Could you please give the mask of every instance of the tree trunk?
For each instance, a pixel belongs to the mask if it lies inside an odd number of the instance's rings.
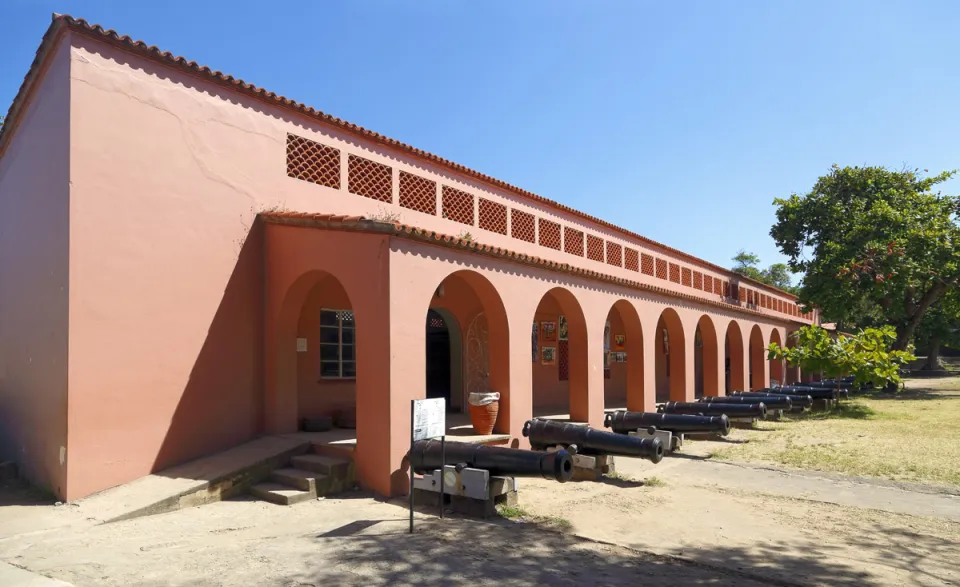
[[[924,294],[920,300],[908,315],[908,320],[906,324],[901,326],[897,326],[897,337],[891,349],[901,351],[906,350],[917,328],[925,313],[943,294],[947,289],[947,284],[943,282],[937,282],[928,290]],[[912,303],[907,306],[913,306]]]
[[[932,337],[929,344],[926,364],[922,369],[934,371],[941,369],[939,360],[940,354],[940,341],[938,337]]]

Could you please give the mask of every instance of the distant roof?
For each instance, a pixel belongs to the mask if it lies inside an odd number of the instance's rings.
[[[729,269],[712,263],[606,221],[417,148],[398,141],[258,87],[231,76],[173,54],[98,25],[92,25],[83,19],[54,13],[34,60],[10,108],[4,125],[0,131],[0,157],[5,149],[5,140],[17,124],[19,111],[26,99],[50,49],[55,45],[60,33],[65,30],[71,30],[144,57],[204,78],[216,84],[274,105],[285,107],[311,118],[358,135],[391,148],[407,152],[463,175],[471,177],[526,198],[576,216],[670,253],[693,263],[721,272],[738,280],[772,292],[791,300],[797,300],[796,296],[780,289],[735,273]]]

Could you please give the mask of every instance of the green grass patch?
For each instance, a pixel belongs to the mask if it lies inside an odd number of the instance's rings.
[[[647,478],[643,480],[643,485],[650,487],[661,487],[666,485],[666,482],[659,478],[654,476]]]
[[[517,506],[498,505],[496,508],[497,512],[501,517],[512,520],[526,522],[549,527],[555,529],[566,531],[572,529],[572,524],[568,519],[558,516],[543,516],[531,513],[521,507]]]

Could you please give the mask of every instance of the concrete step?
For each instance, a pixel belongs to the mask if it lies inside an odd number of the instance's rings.
[[[293,488],[278,483],[266,482],[253,485],[250,491],[252,495],[260,499],[281,505],[291,505],[316,498],[316,493],[313,491],[305,491]]]
[[[276,483],[294,488],[303,491],[312,491],[316,493],[318,488],[323,489],[325,485],[330,485],[326,482],[328,476],[321,473],[293,468],[284,468],[275,470],[270,474],[270,480]]]
[[[346,479],[350,474],[352,463],[350,459],[316,454],[305,454],[296,456],[291,459],[292,466],[295,468],[331,476],[340,479]]]
[[[356,446],[355,442],[335,442],[322,444],[316,443],[312,445],[312,452],[321,455],[342,458],[346,458],[352,460],[354,452]]]

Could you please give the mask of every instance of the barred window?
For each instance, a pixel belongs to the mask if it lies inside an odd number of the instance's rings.
[[[355,330],[355,323],[353,311],[343,310],[321,309],[320,316],[320,377],[326,379],[347,379],[356,377]]]

